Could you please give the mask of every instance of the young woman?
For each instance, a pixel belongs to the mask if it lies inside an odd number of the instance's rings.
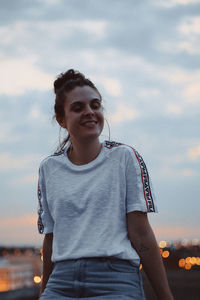
[[[61,144],[60,151],[42,160],[39,171],[38,198],[39,198],[38,223],[39,232],[45,234],[43,246],[43,277],[40,300],[90,299],[139,300],[145,299],[139,267],[141,262],[146,273],[154,288],[159,300],[173,300],[168,284],[165,272],[155,238],[147,219],[147,212],[156,212],[156,206],[152,196],[151,185],[146,167],[142,158],[136,150],[129,146],[109,141],[100,142],[99,138],[104,125],[104,116],[101,95],[93,83],[82,74],[71,69],[60,75],[54,83],[56,96],[55,105],[55,117],[60,126],[68,131],[68,138]]]

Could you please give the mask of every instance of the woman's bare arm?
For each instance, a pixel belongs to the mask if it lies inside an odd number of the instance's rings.
[[[53,264],[51,260],[52,250],[53,233],[50,233],[45,235],[43,243],[43,275],[41,288],[40,295],[41,295],[45,288],[48,281],[49,277],[52,272],[53,268]]]
[[[169,287],[167,278],[165,270],[157,243],[154,234],[148,221],[147,214],[140,212],[131,212],[127,214],[127,225],[128,235],[131,242],[134,248],[137,252],[140,257],[144,270],[148,278],[152,285],[159,300],[172,300],[174,299],[172,295]]]

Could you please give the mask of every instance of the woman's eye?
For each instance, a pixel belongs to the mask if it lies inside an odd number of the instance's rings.
[[[85,106],[83,105],[78,104],[73,106],[72,107],[72,111],[77,112],[77,113],[82,111],[82,108],[83,110]],[[90,103],[90,107],[95,110],[99,109],[101,106],[101,102],[97,101],[93,101],[95,102]]]
[[[100,102],[96,102],[95,103],[94,102],[92,106],[94,109],[98,109],[101,105]]]
[[[76,108],[75,106],[73,110],[76,112],[82,111],[81,110],[81,106],[76,106]]]

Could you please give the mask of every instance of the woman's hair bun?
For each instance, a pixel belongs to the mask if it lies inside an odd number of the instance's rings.
[[[78,81],[76,80],[84,81],[86,79],[84,75],[83,74],[79,72],[74,70],[75,69],[69,69],[67,72],[63,73],[60,74],[54,82],[54,92],[57,93],[67,82]]]

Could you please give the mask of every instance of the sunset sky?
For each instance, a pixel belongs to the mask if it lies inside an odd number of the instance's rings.
[[[160,213],[150,215],[150,220],[158,240],[163,239],[172,240],[200,238],[200,53],[200,0],[194,0],[36,0],[32,1],[22,0],[0,0],[0,175],[1,199],[0,222],[0,245],[40,245],[43,237],[37,233],[37,184],[38,168],[41,160],[55,151],[59,141],[59,127],[52,118],[54,101],[53,82],[58,74],[72,67],[82,72],[94,82],[102,94],[107,117],[111,132],[111,139],[131,145],[143,156],[151,176]],[[108,139],[108,128],[106,124],[101,140]]]

